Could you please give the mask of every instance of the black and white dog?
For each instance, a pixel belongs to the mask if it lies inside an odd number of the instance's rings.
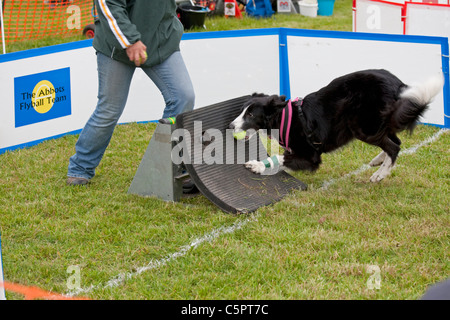
[[[389,175],[399,153],[401,141],[396,134],[406,129],[412,132],[418,120],[434,97],[440,92],[444,84],[443,75],[438,75],[419,85],[408,86],[387,70],[366,70],[356,72],[334,79],[330,84],[316,92],[307,95],[303,100],[293,101],[285,101],[285,96],[255,94],[243,107],[243,112],[229,125],[234,131],[267,129],[270,135],[271,130],[279,130],[279,142],[285,149],[284,155],[278,155],[265,161],[252,160],[246,163],[246,167],[256,173],[261,174],[277,160],[281,168],[287,168],[294,171],[303,170],[315,171],[319,168],[322,153],[330,152],[346,144],[355,138],[372,145],[380,147],[383,151],[370,162],[371,166],[382,166],[369,178],[373,182],[381,181]]]

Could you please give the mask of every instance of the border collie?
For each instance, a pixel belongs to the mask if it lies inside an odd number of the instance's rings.
[[[421,84],[408,86],[387,70],[365,70],[348,74],[333,80],[330,84],[298,101],[292,100],[287,101],[285,96],[259,94],[255,93],[249,101],[244,104],[242,113],[228,126],[235,132],[248,131],[255,133],[258,129],[278,130],[279,144],[285,148],[284,155],[277,155],[263,161],[251,160],[244,165],[254,173],[263,174],[266,169],[274,168],[274,163],[283,169],[316,171],[321,163],[321,154],[333,151],[356,139],[381,148],[382,152],[370,162],[370,166],[381,166],[372,176],[369,181],[376,182],[388,177],[399,153],[401,142],[396,133],[407,129],[412,132],[418,120],[427,109],[428,105],[444,86],[444,80],[442,73]]]

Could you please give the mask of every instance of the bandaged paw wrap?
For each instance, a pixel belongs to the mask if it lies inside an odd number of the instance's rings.
[[[276,155],[273,156],[268,158],[267,157],[264,161],[263,159],[262,161],[266,168],[274,168],[274,167],[279,165],[279,163],[278,159]]]

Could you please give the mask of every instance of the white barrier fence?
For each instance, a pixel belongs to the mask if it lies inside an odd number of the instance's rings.
[[[353,31],[358,32],[384,33],[395,34],[418,35],[450,37],[450,0],[417,0],[413,1],[397,0],[391,0],[387,1],[379,0],[353,0]]]
[[[418,82],[443,71],[446,79],[444,90],[436,97],[422,122],[443,127],[450,127],[449,114],[449,78],[448,39],[439,37],[409,36],[276,28],[270,29],[191,33],[184,34],[181,44],[181,51],[191,76],[196,94],[196,108],[255,92],[301,97],[326,85],[334,78],[353,71],[372,68],[384,68],[395,74],[405,83]],[[21,147],[30,146],[45,140],[81,130],[94,109],[97,101],[97,81],[96,58],[91,39],[78,42],[19,52],[0,55],[0,85],[2,92],[2,115],[0,125],[0,154]],[[119,123],[155,121],[161,117],[164,106],[163,98],[158,90],[142,71],[138,69],[132,82],[128,102]]]

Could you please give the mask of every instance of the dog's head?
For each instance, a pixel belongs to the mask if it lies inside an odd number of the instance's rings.
[[[285,96],[259,94],[255,93],[250,100],[245,103],[239,116],[230,123],[229,127],[235,133],[243,131],[248,131],[246,139],[248,139],[257,131],[261,129],[271,129],[271,120],[273,119],[273,115],[283,109],[287,103]]]

